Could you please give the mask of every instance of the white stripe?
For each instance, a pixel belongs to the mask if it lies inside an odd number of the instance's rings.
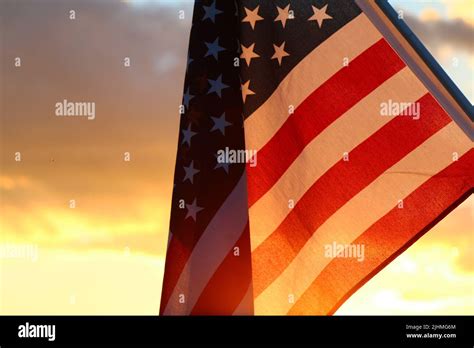
[[[293,296],[295,303],[318,275],[332,259],[324,256],[324,246],[336,242],[342,244],[350,244],[369,228],[374,223],[384,216],[397,205],[399,199],[403,199],[434,175],[452,164],[452,152],[457,152],[460,156],[467,152],[472,146],[471,141],[453,121],[439,131],[385,172],[358,194],[349,201],[334,214],[314,233],[291,263],[279,277],[255,299],[255,314],[287,314],[293,305],[289,300],[289,295]]]
[[[289,116],[288,110],[290,105],[297,107],[316,89],[343,67],[343,60],[346,56],[350,60],[356,57],[379,40],[381,35],[363,13],[344,26],[312,51],[286,76],[272,95],[249,117],[245,121],[245,130],[246,148],[254,150],[259,150],[267,143],[285,122]]]
[[[235,187],[211,221],[195,246],[182,272],[164,311],[163,315],[186,315],[190,314],[200,295],[208,282],[219,266],[240,237],[243,232],[248,220],[247,184],[246,179],[246,174],[244,173]],[[184,295],[185,303],[180,303],[180,295]]]
[[[414,102],[427,93],[426,89],[408,68],[404,68],[381,85],[335,121],[308,144],[299,156],[266,194],[250,207],[249,213],[252,251],[256,249],[281,223],[291,211],[288,204],[290,198],[296,204],[308,189],[328,170],[335,164],[342,159],[344,152],[349,152],[394,118],[380,115],[380,104],[390,98],[397,101]]]

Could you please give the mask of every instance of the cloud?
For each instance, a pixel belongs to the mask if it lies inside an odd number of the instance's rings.
[[[39,250],[37,262],[20,258],[2,259],[2,285],[0,291],[0,314],[27,315],[158,315],[164,264],[164,258],[132,252],[128,254],[121,251],[105,251],[101,250],[85,251],[58,250],[43,248]]]
[[[24,176],[13,177],[11,176],[1,175],[0,178],[0,191],[4,190],[7,191],[18,189],[23,189],[28,188],[32,186],[32,183],[30,179]]]
[[[177,4],[172,0],[127,4],[112,0],[96,1],[54,0],[39,4],[35,0],[13,1],[0,1],[0,32],[2,36],[5,62],[12,62],[14,57],[20,56],[22,60],[21,70],[5,63],[2,78],[5,82],[0,153],[3,167],[0,179],[0,231],[0,237],[12,242],[34,243],[42,247],[63,248],[69,250],[114,250],[120,252],[127,246],[132,253],[163,255],[168,233],[168,223],[179,119],[178,106],[181,101],[193,1],[179,2],[186,11],[186,20],[179,20]],[[94,122],[54,117],[54,103],[62,99],[95,101],[98,114]],[[76,10],[76,21],[69,20],[68,13],[71,8]],[[18,150],[22,155],[21,163],[14,162],[13,155]],[[123,57],[131,57],[131,67],[123,67]],[[77,207],[71,210],[68,206],[70,199],[76,199]],[[131,152],[131,162],[124,162],[124,152]]]
[[[469,24],[474,25],[474,2],[471,0],[439,0],[446,5],[447,13],[449,18],[457,19],[461,19]]]
[[[390,0],[396,10],[402,13],[407,24],[458,87],[471,103],[474,102],[474,86],[471,81],[474,75],[474,36],[474,2],[470,0],[440,0],[428,2],[411,2],[403,0]]]
[[[361,315],[368,314],[389,315],[414,314],[423,315],[456,314],[471,313],[474,308],[474,302],[472,298],[472,291],[474,280],[472,273],[466,273],[458,267],[457,260],[459,252],[456,248],[448,245],[433,245],[425,242],[423,238],[391,263],[360,289],[338,310],[337,314],[357,314]]]
[[[167,209],[152,201],[141,201],[134,197],[133,202],[139,206],[125,208],[124,202],[113,205],[110,198],[107,203],[112,205],[107,212],[100,209],[85,211],[79,206],[74,209],[63,207],[43,205],[26,202],[23,207],[15,206],[11,204],[2,204],[2,217],[0,221],[1,241],[12,243],[32,243],[42,247],[71,250],[108,250],[123,251],[126,247],[130,251],[160,256],[164,256],[168,231],[168,218],[166,213]]]
[[[168,231],[169,205],[168,191],[166,198],[158,187],[132,187],[137,178],[131,177],[127,179],[131,187],[119,188],[114,191],[88,191],[86,185],[72,196],[76,201],[76,206],[73,210],[69,205],[71,192],[56,190],[52,187],[30,177],[10,175],[1,175],[0,180],[0,208],[2,213],[0,217],[0,241],[12,243],[32,243],[41,247],[74,250],[108,250],[123,251],[126,247],[132,252],[164,256]]]
[[[428,249],[435,250],[443,246],[452,246],[452,251],[445,256],[451,258],[459,272],[464,272],[474,274],[474,257],[473,255],[474,237],[472,233],[473,223],[474,201],[473,197],[469,197],[445,218],[437,224],[433,232],[429,232],[421,238]],[[437,231],[443,231],[443,233],[435,232]]]
[[[429,20],[424,21],[410,14],[405,14],[404,18],[406,22],[423,43],[432,48],[437,49],[443,45],[449,44],[472,54],[474,47],[473,39],[474,35],[474,26],[469,25],[468,23],[460,19],[454,20],[444,20],[431,16]]]
[[[171,52],[167,52],[160,56],[157,60],[155,67],[157,71],[161,74],[165,74],[169,71],[174,69],[178,66],[179,58],[176,54]]]
[[[420,18],[423,22],[435,20],[439,20],[441,17],[440,13],[435,9],[431,8],[425,8],[427,9],[423,9],[420,14]]]
[[[2,151],[18,149],[28,143],[41,143],[40,150],[69,152],[73,149],[93,148],[96,153],[101,150],[107,151],[119,144],[128,149],[132,146],[142,148],[151,144],[157,149],[176,144],[179,119],[177,106],[181,101],[191,16],[182,21],[178,17],[178,9],[170,6],[138,8],[114,1],[95,1],[75,2],[53,1],[42,4],[31,1],[2,2],[0,9],[0,31],[3,35],[3,53],[6,62],[12,62],[15,57],[22,57],[22,66],[20,70],[5,64],[3,80],[5,81],[4,96],[5,103],[4,136],[7,147]],[[59,120],[54,115],[54,104],[62,99],[92,101],[96,103],[97,115],[95,121]],[[77,18],[73,21],[68,19],[67,15],[71,5],[76,11]],[[125,57],[130,57],[131,65],[128,69],[122,65]],[[192,3],[188,2],[186,6],[187,13],[192,13]],[[174,162],[175,151],[165,160]],[[31,125],[26,130],[25,124]]]

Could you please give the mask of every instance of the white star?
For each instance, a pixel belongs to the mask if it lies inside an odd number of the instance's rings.
[[[271,59],[277,59],[280,66],[281,66],[282,60],[285,56],[286,57],[290,55],[284,50],[285,48],[285,42],[283,42],[280,46],[274,45],[273,45],[275,53],[274,54]]]
[[[244,9],[246,13],[246,17],[241,21],[244,22],[249,22],[251,26],[253,30],[257,21],[263,20],[263,18],[262,17],[258,15],[259,7],[258,5],[254,10],[250,10],[246,8],[244,8]]]
[[[183,105],[187,106],[185,107],[188,108],[189,108],[189,104],[190,100],[195,96],[190,94],[190,89],[188,86],[187,90],[183,96]]]
[[[214,124],[213,129],[212,127],[211,131],[218,130],[224,135],[225,135],[225,128],[232,125],[232,123],[226,121],[225,117],[225,113],[223,113],[219,118],[215,117],[211,117]]]
[[[215,22],[215,16],[218,14],[224,12],[216,8],[216,3],[215,1],[210,5],[212,6],[203,6],[203,8],[205,12],[204,16],[202,20],[210,19],[214,24]]]
[[[183,134],[183,137],[182,144],[187,143],[190,147],[191,145],[191,138],[198,133],[192,131],[191,128],[191,124],[189,124],[187,129],[182,130]]]
[[[242,95],[243,101],[245,104],[246,98],[249,95],[253,95],[256,93],[249,89],[250,80],[245,83],[241,85]]]
[[[222,74],[215,80],[208,79],[208,81],[211,86],[209,89],[207,94],[215,93],[220,97],[222,97],[222,90],[229,87],[229,86],[223,83],[222,82]]]
[[[310,21],[317,21],[319,28],[323,27],[322,26],[323,21],[326,19],[332,19],[332,17],[326,13],[328,5],[326,4],[325,6],[320,9],[314,6],[312,6],[314,14],[307,20]]]
[[[188,167],[184,166],[183,167],[185,171],[185,176],[183,180],[184,183],[186,180],[190,180],[191,184],[193,184],[194,175],[195,175],[200,172],[200,171],[194,168],[193,162],[192,160],[190,164]]]
[[[196,198],[195,198],[192,204],[186,204],[187,212],[185,219],[186,219],[189,217],[191,217],[195,222],[196,220],[196,216],[198,212],[200,212],[204,208],[197,206]]]
[[[254,52],[255,43],[254,43],[248,47],[246,47],[243,45],[241,45],[242,52],[240,56],[240,58],[246,59],[245,60],[248,66],[250,65],[251,61],[251,59],[260,57],[259,55]]]
[[[206,45],[208,50],[205,56],[206,57],[212,55],[217,61],[219,52],[224,51],[226,49],[220,46],[219,45],[219,37],[217,37],[214,42],[211,43],[205,42],[205,46]]]
[[[290,15],[289,11],[290,5],[286,5],[288,6],[284,8],[281,8],[277,6],[278,14],[279,15],[275,18],[274,22],[279,21],[282,23],[283,28],[285,28],[286,22],[288,19],[292,19],[292,17],[290,17]]]

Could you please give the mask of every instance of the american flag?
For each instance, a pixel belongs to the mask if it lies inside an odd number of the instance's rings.
[[[292,0],[196,1],[191,32],[175,173],[169,238],[160,313],[165,315],[332,314],[346,299],[467,197],[473,189],[472,121],[373,1]],[[246,164],[239,156],[220,158],[221,152],[242,154],[247,149]]]

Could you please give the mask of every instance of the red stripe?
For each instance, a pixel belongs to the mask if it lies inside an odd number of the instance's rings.
[[[271,188],[310,141],[334,121],[385,81],[402,69],[405,65],[385,40],[381,39],[349,63],[349,66],[341,69],[309,96],[295,111],[273,137],[258,153],[258,165],[254,167],[247,166],[249,198],[250,207]]]
[[[253,252],[252,259],[254,278],[254,291],[257,296],[279,276],[291,262],[314,232],[318,228],[333,214],[348,201],[384,172],[421,144],[432,135],[451,121],[445,112],[429,93],[418,100],[420,104],[420,119],[416,120],[405,116],[396,117],[349,153],[350,158],[348,162],[341,160],[337,163],[313,184],[287,216],[280,226],[260,245]]]
[[[189,257],[190,257],[192,250],[187,246],[180,242],[178,238],[173,235],[167,249],[167,253],[165,266],[160,309],[160,315],[162,315],[166,307],[176,285]]]
[[[474,165],[474,151],[471,150],[455,162],[431,178],[404,199],[404,209],[396,207],[375,223],[352,243],[365,246],[365,258],[362,263],[350,258],[338,258],[333,260],[313,282],[288,313],[292,315],[311,314],[333,314],[351,295],[395,258],[405,250],[471,194],[474,183],[472,172]]]
[[[232,315],[235,310],[241,302],[247,291],[252,278],[251,269],[251,258],[249,228],[247,224],[241,236],[235,246],[239,247],[239,256],[235,256],[233,247],[229,252],[221,264],[211,278],[204,289],[191,312],[191,315]],[[253,309],[249,308],[249,313],[253,313]]]

